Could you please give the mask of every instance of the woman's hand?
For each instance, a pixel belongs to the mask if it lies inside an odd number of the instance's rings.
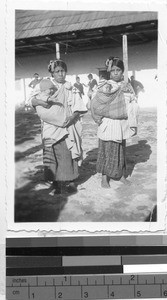
[[[73,116],[67,117],[67,118],[63,125],[63,127],[67,127],[67,128],[73,124],[77,121],[80,115],[80,113],[79,112],[75,112],[71,115]]]
[[[102,123],[102,118],[100,119],[95,121],[95,122],[99,127]]]
[[[47,102],[40,100],[35,97],[33,97],[31,101],[32,105],[35,107],[39,105],[45,108],[49,109],[51,106],[51,104]]]
[[[50,107],[54,105],[56,105],[61,107],[64,105],[62,103],[53,101],[49,99],[48,99],[47,103],[49,107],[50,104]],[[49,108],[48,106],[47,108]]]

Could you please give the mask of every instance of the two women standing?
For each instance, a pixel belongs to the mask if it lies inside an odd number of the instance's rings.
[[[81,136],[81,128],[80,116],[87,111],[84,104],[81,100],[80,95],[72,87],[70,83],[65,80],[67,72],[67,65],[61,60],[50,61],[48,68],[51,75],[50,79],[56,88],[55,99],[61,105],[51,105],[36,97],[31,97],[31,103],[35,108],[39,105],[43,107],[43,111],[40,110],[40,116],[42,123],[43,158],[44,168],[44,177],[46,182],[51,182],[55,189],[55,193],[61,193],[63,189],[69,191],[76,191],[74,181],[78,176],[78,161],[82,159]],[[110,73],[110,79],[106,82],[111,86],[106,88],[109,101],[107,109],[109,116],[102,113],[106,110],[104,108],[100,114],[101,120],[99,124],[97,135],[99,139],[99,144],[97,162],[97,172],[102,174],[101,186],[104,188],[109,188],[111,179],[116,180],[120,180],[126,184],[130,184],[126,177],[126,159],[125,154],[126,140],[137,133],[137,105],[134,92],[130,84],[123,81],[124,66],[123,62],[117,58],[111,58],[106,62],[107,69]],[[93,114],[93,104],[96,99],[96,95],[91,101],[91,110]],[[120,115],[123,107],[125,109],[124,114]],[[100,97],[105,95],[105,92],[100,94]],[[116,109],[119,103],[119,107],[116,111]],[[110,99],[110,92],[112,95]]]

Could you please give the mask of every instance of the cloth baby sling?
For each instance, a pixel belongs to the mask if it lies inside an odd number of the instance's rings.
[[[91,102],[91,113],[93,118],[95,122],[99,121],[99,117],[105,117],[113,119],[119,119],[119,120],[123,119],[127,119],[127,114],[126,105],[125,101],[124,94],[121,87],[117,87],[119,88],[113,92],[112,91],[109,93],[105,93],[99,90],[94,97]]]

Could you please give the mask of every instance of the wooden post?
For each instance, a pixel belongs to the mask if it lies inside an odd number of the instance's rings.
[[[27,100],[26,89],[25,78],[23,78],[23,84],[24,98],[24,102],[26,105]]]
[[[55,43],[56,47],[56,59],[60,59],[60,50],[59,43]]]
[[[123,60],[125,69],[124,74],[124,79],[127,83],[128,81],[128,48],[127,39],[127,35],[125,34],[124,33],[122,42],[123,46]]]

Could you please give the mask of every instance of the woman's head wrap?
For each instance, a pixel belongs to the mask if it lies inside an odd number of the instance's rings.
[[[112,66],[116,66],[120,68],[122,71],[123,73],[124,71],[124,64],[122,60],[121,60],[117,57],[110,56],[106,61],[105,64],[107,68],[107,72],[110,72],[112,67]]]
[[[67,66],[65,62],[62,60],[59,59],[55,60],[51,60],[48,66],[48,70],[52,75],[54,72],[55,68],[59,66],[63,68],[66,73],[67,73]]]

